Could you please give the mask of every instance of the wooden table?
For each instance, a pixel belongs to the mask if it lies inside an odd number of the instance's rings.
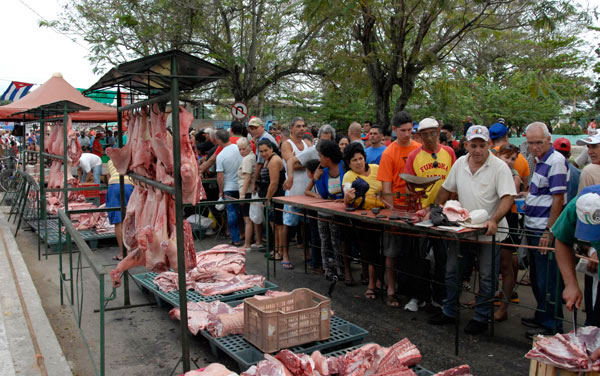
[[[379,215],[384,215],[386,218],[378,218],[369,210],[345,211],[346,206],[343,202],[328,200],[301,195],[294,196],[275,197],[271,200],[275,203],[288,205],[303,209],[304,220],[307,224],[307,210],[312,210],[360,221],[392,227],[401,230],[408,236],[414,233],[440,237],[449,240],[457,250],[457,270],[456,274],[457,290],[456,299],[455,342],[455,354],[458,356],[460,311],[461,276],[462,254],[460,248],[460,241],[469,238],[476,239],[476,235],[484,235],[487,229],[479,229],[467,228],[459,232],[433,227],[426,227],[418,226],[404,219],[394,220],[388,219],[392,214],[392,209],[381,209]],[[490,335],[494,335],[494,300],[491,299],[490,304],[492,308],[490,331]],[[308,242],[304,240],[305,272],[307,272],[307,261]],[[496,278],[492,278],[492,291],[496,292]],[[491,262],[492,276],[495,276],[495,265]],[[495,235],[492,239],[492,249],[495,253]],[[494,254],[491,259],[495,260]],[[305,239],[307,234],[305,229]]]

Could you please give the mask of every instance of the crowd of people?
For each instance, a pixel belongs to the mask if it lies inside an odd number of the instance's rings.
[[[219,197],[226,200],[227,220],[232,243],[249,251],[264,248],[264,223],[253,223],[249,215],[249,204],[235,204],[235,199],[252,197],[252,192],[270,201],[273,197],[302,195],[343,202],[347,206],[367,211],[376,208],[406,208],[406,182],[398,175],[402,173],[423,177],[440,176],[419,204],[425,209],[443,206],[447,200],[456,200],[468,211],[483,210],[487,213],[486,234],[476,237],[481,243],[460,243],[466,264],[462,275],[457,275],[457,251],[454,245],[443,240],[395,234],[392,226],[380,226],[322,212],[309,213],[308,231],[304,231],[299,209],[289,205],[271,204],[272,248],[269,255],[287,269],[292,269],[290,242],[298,235],[309,233],[310,239],[298,239],[310,243],[310,263],[314,273],[354,285],[350,262],[362,263],[361,283],[366,286],[365,297],[372,300],[383,294],[388,307],[400,307],[399,294],[408,297],[403,309],[415,312],[428,304],[439,309],[429,322],[438,325],[455,322],[456,278],[464,278],[464,288],[472,288],[468,282],[474,268],[478,269],[479,279],[473,318],[464,329],[469,334],[484,333],[493,314],[496,321],[508,319],[509,301],[518,301],[518,295],[513,293],[519,269],[527,268],[537,306],[534,316],[522,319],[529,337],[562,330],[562,302],[555,285],[559,271],[555,258],[548,253],[555,243],[553,227],[567,203],[576,199],[585,187],[600,184],[600,135],[592,135],[577,142],[588,149],[573,163],[569,162],[571,145],[568,139],[560,138],[552,142],[550,130],[544,123],[534,122],[525,129],[526,141],[519,147],[508,143],[509,130],[502,119],[489,127],[467,123],[459,140],[453,126],[429,117],[416,123],[406,111],[400,111],[393,118],[390,134],[371,122],[352,122],[344,135],[329,125],[309,128],[303,118],[294,118],[286,128],[272,124],[268,132],[261,119],[253,117],[246,126],[234,120],[229,131],[206,129],[194,135],[203,173],[216,172]],[[597,285],[592,277],[586,277],[586,324],[598,325],[600,304],[593,298]],[[525,198],[524,212],[518,212],[514,198]],[[494,313],[488,303],[495,295],[501,303]],[[492,286],[499,280],[492,270],[502,275],[499,291],[493,291]],[[527,245],[526,257],[518,257],[518,245]],[[596,261],[595,247],[589,247],[585,254]],[[492,253],[492,235],[501,246]],[[591,262],[590,270],[598,265]]]

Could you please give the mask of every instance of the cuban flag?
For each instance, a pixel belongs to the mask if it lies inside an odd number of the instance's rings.
[[[7,100],[14,101],[21,98],[27,94],[33,85],[33,84],[21,82],[13,81],[12,82],[4,93],[0,98],[0,100]]]

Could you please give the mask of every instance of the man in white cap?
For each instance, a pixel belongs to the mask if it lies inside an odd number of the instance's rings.
[[[579,194],[583,188],[591,185],[600,184],[600,133],[578,140],[577,145],[587,147],[587,152],[583,152],[587,154],[591,163],[584,167],[581,173],[579,183]]]
[[[600,249],[600,185],[593,185],[583,189],[580,194],[567,205],[552,227],[552,232],[556,241],[556,259],[565,284],[562,296],[569,311],[580,308],[582,297],[575,272],[573,252],[573,244],[578,240],[590,242],[593,250]],[[588,319],[592,315],[596,321],[589,324],[596,326],[600,316],[600,306],[597,296],[595,305],[591,311],[587,310]],[[600,359],[600,348],[592,349],[592,361]],[[594,251],[596,271],[598,264],[598,257]]]
[[[438,193],[435,203],[442,206],[450,197],[452,193],[457,193],[461,206],[471,212],[481,209],[486,210],[488,219],[484,222],[487,229],[485,235],[479,235],[476,240],[489,243],[494,235],[498,241],[505,240],[507,233],[497,233],[498,227],[508,227],[505,216],[512,206],[516,195],[516,191],[511,172],[506,163],[492,155],[489,149],[489,133],[486,127],[479,125],[475,125],[468,128],[465,145],[469,154],[462,157],[456,161]],[[479,334],[488,329],[488,321],[493,313],[488,301],[493,298],[495,292],[492,288],[492,281],[497,279],[498,275],[499,253],[498,247],[492,249],[492,244],[481,244],[478,249],[480,284],[474,318],[470,320],[464,330],[468,334]],[[455,322],[456,312],[457,277],[457,249],[452,244],[448,249],[446,269],[446,297],[441,313],[429,320],[431,324],[438,325]],[[496,264],[494,276],[491,272],[492,262]]]

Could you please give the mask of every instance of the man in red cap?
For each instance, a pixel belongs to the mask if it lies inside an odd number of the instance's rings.
[[[562,154],[568,162],[570,176],[567,188],[567,203],[573,198],[577,196],[580,177],[581,171],[576,167],[569,161],[571,148],[571,142],[566,138],[562,137],[555,140],[553,144],[554,149]]]

